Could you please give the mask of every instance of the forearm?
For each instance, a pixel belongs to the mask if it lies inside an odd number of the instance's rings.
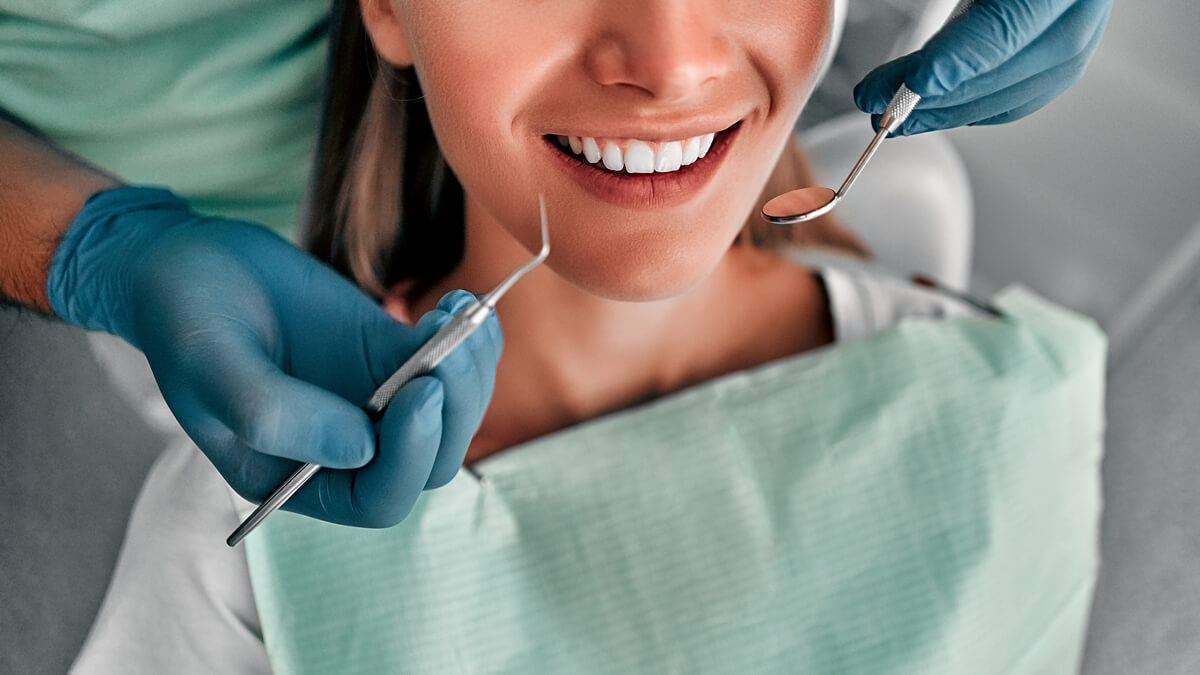
[[[0,112],[0,301],[12,302],[52,314],[47,297],[46,283],[51,260],[58,242],[88,197],[101,190],[119,185],[119,181],[12,122]]]

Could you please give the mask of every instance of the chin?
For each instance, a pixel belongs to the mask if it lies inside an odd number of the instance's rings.
[[[647,302],[680,296],[695,288],[712,274],[729,247],[728,243],[700,248],[694,245],[673,247],[658,245],[617,247],[581,250],[559,249],[547,263],[556,274],[590,294],[607,299],[628,302]]]

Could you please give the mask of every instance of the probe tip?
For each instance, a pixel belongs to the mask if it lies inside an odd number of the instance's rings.
[[[548,220],[544,195],[540,193],[538,194],[541,228],[542,246],[537,257],[538,261],[544,261],[550,252],[550,247],[548,233]]]

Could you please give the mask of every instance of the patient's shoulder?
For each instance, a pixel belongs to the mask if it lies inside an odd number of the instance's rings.
[[[983,311],[955,294],[867,268],[822,267],[817,275],[824,285],[833,322],[834,338],[838,343],[863,338],[887,329],[905,320],[932,320],[983,315]]]

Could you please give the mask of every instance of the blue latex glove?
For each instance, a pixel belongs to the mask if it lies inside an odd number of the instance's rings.
[[[474,298],[464,290],[449,294],[413,327],[396,321],[346,279],[261,226],[197,215],[168,190],[126,187],[95,194],[79,212],[53,257],[48,283],[50,303],[58,315],[77,326],[117,334],[145,353],[162,393],[178,421],[235,490],[248,499],[260,502],[304,461],[326,466],[285,505],[286,509],[336,523],[375,527],[391,526],[406,516],[422,489],[440,486],[454,477],[490,399],[502,338],[495,314],[427,376],[417,378],[400,390],[379,422],[373,424],[362,408],[376,388],[452,316]]]
[[[907,135],[974,124],[998,124],[1017,120],[1041,108],[1079,79],[1096,49],[1111,10],[1112,0],[977,0],[973,6],[931,38],[921,50],[880,66],[871,72],[853,89],[857,107],[871,114],[877,131],[880,115],[902,82],[922,98],[916,109],[894,135]]]

